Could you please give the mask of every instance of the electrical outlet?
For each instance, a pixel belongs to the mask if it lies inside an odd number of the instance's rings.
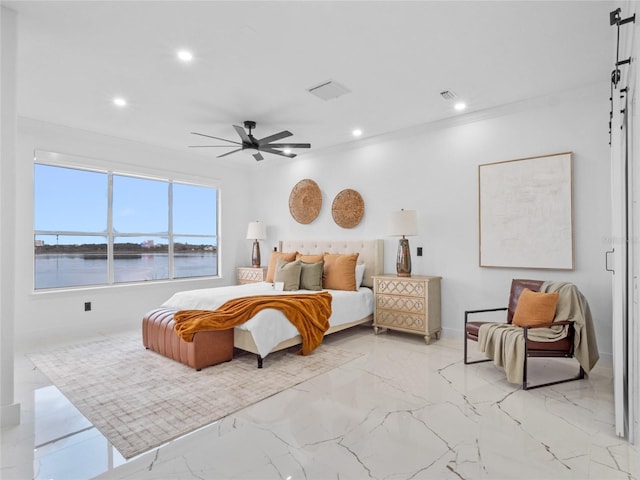
[[[423,252],[423,248],[421,247],[417,247],[417,256],[422,256]]]
[[[91,311],[92,306],[91,303],[92,302],[85,302],[84,305],[84,311]]]

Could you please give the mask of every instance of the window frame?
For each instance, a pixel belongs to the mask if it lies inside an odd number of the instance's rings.
[[[107,279],[105,283],[36,288],[35,249],[30,250],[33,264],[32,273],[32,288],[35,293],[98,288],[107,288],[165,282],[180,282],[221,278],[221,237],[220,233],[221,219],[221,191],[220,182],[214,179],[204,182],[200,176],[196,179],[187,175],[178,175],[174,172],[162,172],[165,174],[132,171],[117,162],[107,162],[115,168],[104,167],[94,164],[101,162],[85,157],[35,150],[33,164],[34,179],[32,196],[34,200],[32,225],[33,241],[38,235],[102,237],[107,238]],[[36,193],[35,170],[37,165],[57,167],[107,175],[107,226],[105,231],[99,232],[52,230],[35,230],[35,197]],[[167,232],[116,232],[113,227],[113,176],[124,176],[137,179],[163,182],[168,185],[168,213]],[[115,255],[114,240],[118,238],[137,237],[167,237],[168,245],[168,278],[115,282]],[[214,235],[181,233],[173,233],[173,188],[174,184],[214,189],[215,193],[215,230]],[[213,239],[216,246],[216,273],[212,275],[175,277],[174,253],[174,237],[206,238]]]

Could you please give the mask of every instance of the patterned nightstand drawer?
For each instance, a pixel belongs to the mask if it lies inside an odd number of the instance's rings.
[[[376,296],[376,308],[381,309],[385,309],[399,311],[424,315],[425,311],[425,301],[424,297],[404,297],[380,294]]]
[[[378,310],[376,313],[376,322],[383,325],[388,328],[392,328],[412,330],[418,333],[424,333],[426,329],[426,317],[423,315],[413,315],[408,313],[386,310]]]
[[[266,280],[267,267],[239,267],[236,269],[237,281],[238,284],[243,284],[261,282]]]
[[[412,296],[425,297],[425,282],[413,280],[410,278],[402,281],[398,281],[398,277],[393,277],[388,279],[376,277],[376,282],[377,292],[381,294]]]

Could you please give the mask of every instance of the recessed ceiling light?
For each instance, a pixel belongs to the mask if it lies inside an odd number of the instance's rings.
[[[121,107],[123,107],[127,105],[127,101],[124,98],[120,97],[115,97],[113,98],[113,102],[116,106]]]
[[[362,131],[361,129],[357,128],[352,131],[352,135],[355,137],[357,137],[361,136],[363,132]]]
[[[291,149],[287,147],[286,146],[283,150],[283,153],[287,154],[291,154]]]
[[[190,51],[186,50],[181,50],[177,52],[177,55],[180,60],[184,62],[189,62],[193,60],[193,55]]]
[[[467,106],[466,105],[464,102],[458,102],[454,105],[454,109],[458,111],[460,111],[465,110]]]

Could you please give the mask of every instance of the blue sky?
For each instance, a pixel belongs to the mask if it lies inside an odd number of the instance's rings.
[[[35,173],[34,224],[37,231],[82,232],[106,232],[108,209],[108,174],[36,164]],[[169,232],[168,212],[169,182],[113,175],[113,230],[120,233],[139,233],[144,238],[152,238],[155,234]],[[173,230],[175,234],[192,235],[216,235],[217,191],[212,188],[173,183]],[[86,243],[87,237],[60,237],[60,243]],[[104,243],[105,237],[95,237],[96,243]],[[51,237],[42,237],[48,244]]]

